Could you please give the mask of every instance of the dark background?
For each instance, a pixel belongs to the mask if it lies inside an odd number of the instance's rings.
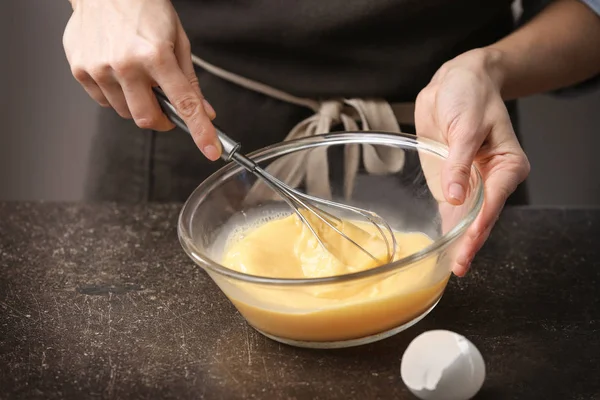
[[[91,136],[94,132],[98,108],[71,76],[62,47],[62,33],[70,13],[68,0],[2,0],[0,7],[0,48],[5,50],[0,55],[0,77],[3,91],[0,110],[2,132],[0,136],[0,200],[62,200],[75,201],[81,199]],[[600,157],[597,153],[600,146],[600,90],[574,99],[558,99],[547,96],[537,96],[521,101],[521,125],[524,138],[524,145],[532,163],[529,188],[532,201],[535,205],[600,205],[600,181],[596,175],[600,170]]]

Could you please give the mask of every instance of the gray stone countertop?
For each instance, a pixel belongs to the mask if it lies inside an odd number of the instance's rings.
[[[427,329],[451,329],[466,336],[479,347],[487,364],[487,378],[478,399],[600,399],[600,209],[552,209],[518,208],[506,209],[492,235],[474,262],[472,272],[462,279],[453,277],[439,306],[427,317],[411,329],[378,343],[342,350],[309,350],[290,347],[267,339],[250,328],[205,272],[187,258],[177,240],[176,225],[180,204],[145,205],[26,203],[0,203],[0,399],[388,399],[413,399],[400,379],[401,355],[411,339]]]

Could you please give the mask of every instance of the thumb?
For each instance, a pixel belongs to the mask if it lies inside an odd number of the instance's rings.
[[[454,128],[454,131],[448,134],[449,142],[449,155],[443,166],[442,175],[442,189],[447,200],[450,204],[457,205],[462,204],[467,196],[471,174],[471,169],[473,161],[483,142],[484,135],[479,135],[478,128],[475,124],[465,124]]]

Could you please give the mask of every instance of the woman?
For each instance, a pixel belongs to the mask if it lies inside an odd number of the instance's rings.
[[[168,201],[184,199],[199,182],[219,166],[208,161],[218,159],[221,150],[211,121],[219,111],[218,124],[241,141],[246,152],[283,140],[292,128],[297,127],[288,137],[322,133],[342,121],[350,103],[356,113],[371,110],[372,121],[385,114],[380,125],[415,132],[449,144],[450,154],[443,173],[442,190],[449,203],[459,204],[463,202],[470,165],[475,162],[484,175],[486,194],[484,208],[471,228],[456,260],[454,272],[462,276],[489,234],[508,197],[518,204],[526,201],[523,192],[516,189],[529,173],[529,164],[510,123],[515,117],[513,99],[531,94],[586,84],[600,74],[600,4],[595,0],[524,1],[523,25],[515,29],[509,0],[432,0],[290,1],[256,0],[249,2],[180,0],[71,0],[74,12],[65,30],[64,45],[74,76],[100,105],[113,108],[118,115],[104,113],[92,156],[89,193],[91,199]],[[180,131],[158,134],[174,127],[160,111],[150,87],[159,84],[191,128],[193,140]],[[400,120],[389,120],[395,104],[405,111],[396,113]],[[207,156],[199,158],[193,143]]]

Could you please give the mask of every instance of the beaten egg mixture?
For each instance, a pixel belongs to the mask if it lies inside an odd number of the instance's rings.
[[[256,328],[265,333],[285,339],[304,341],[337,341],[361,338],[393,329],[418,317],[435,304],[441,296],[450,274],[436,272],[436,258],[430,257],[400,270],[360,280],[330,284],[295,286],[278,286],[236,282],[237,291],[224,291],[244,317]],[[336,276],[374,268],[388,260],[386,242],[373,224],[343,221],[336,227],[375,256],[376,261],[319,220],[311,220],[329,251],[323,248],[309,229],[295,214],[283,218],[272,220],[230,237],[222,261],[223,265],[233,270],[262,277],[281,278],[312,278]],[[396,260],[420,251],[433,242],[429,237],[419,232],[394,232],[398,245],[394,258]]]

